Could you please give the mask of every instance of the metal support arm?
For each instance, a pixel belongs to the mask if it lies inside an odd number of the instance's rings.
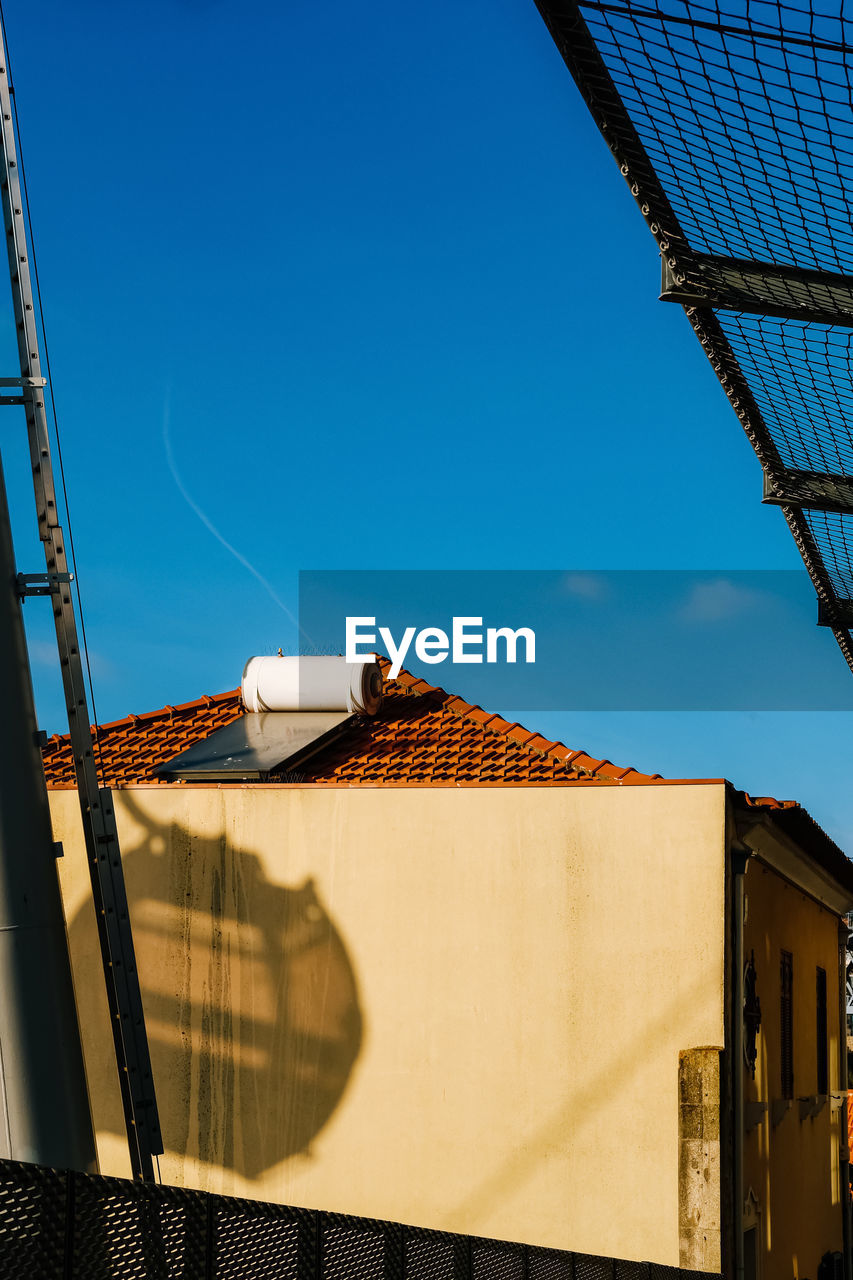
[[[853,327],[853,277],[839,274],[731,258],[710,256],[691,251],[682,264],[669,255],[662,255],[661,300],[680,304],[687,307],[695,306],[793,319],[844,327]]]
[[[762,501],[767,504],[782,506],[795,506],[804,509],[853,514],[853,477],[837,474],[800,470],[785,470],[771,475],[765,471]]]

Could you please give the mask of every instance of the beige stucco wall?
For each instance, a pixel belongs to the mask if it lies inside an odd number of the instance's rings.
[[[159,787],[123,789],[116,801],[166,1147],[161,1173],[167,1182],[629,1258],[678,1264],[678,1052],[723,1043],[724,788],[718,785],[640,787],[440,788]],[[55,833],[66,845],[61,869],[103,1172],[128,1172],[74,792],[51,794]]]
[[[801,1118],[799,1099],[817,1094],[816,1001],[816,967],[823,967],[827,976],[830,1092],[839,1090],[838,917],[756,859],[749,860],[746,875],[745,961],[754,953],[761,1012],[755,1079],[745,1070],[745,1101],[767,1102],[768,1112],[744,1139],[744,1194],[756,1219],[762,1248],[760,1280],[787,1280],[816,1276],[823,1253],[842,1248],[842,1190],[840,1181],[839,1148],[843,1112],[828,1101],[815,1116]],[[793,955],[793,1057],[794,1099],[787,1110],[781,1100],[781,950]]]

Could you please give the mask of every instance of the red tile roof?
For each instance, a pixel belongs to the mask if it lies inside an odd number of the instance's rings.
[[[345,733],[299,766],[299,771],[271,780],[302,784],[339,785],[596,785],[664,783],[660,774],[644,774],[630,767],[620,767],[548,739],[490,713],[403,671],[394,682],[386,679],[384,704],[378,716],[357,718]],[[244,714],[239,689],[124,719],[97,728],[97,739],[103,785],[166,784],[154,769]],[[853,865],[800,804],[763,797],[753,798],[725,783],[745,819],[752,810],[758,820],[763,815],[805,849],[853,895]],[[54,735],[44,749],[44,767],[49,788],[75,787],[69,737]]]
[[[581,781],[645,783],[660,779],[660,774],[648,775],[592,757],[502,719],[403,671],[395,681],[386,681],[384,703],[378,716],[360,718],[339,738],[300,766],[297,774],[284,776],[283,780],[332,785],[371,784],[478,784],[562,784]],[[164,782],[153,770],[196,742],[244,714],[239,689],[127,718],[97,728],[97,753],[105,786]],[[44,749],[45,772],[49,787],[75,786],[69,737],[54,735]]]
[[[753,797],[744,793],[738,793],[738,800],[744,804],[744,813],[747,817],[752,810],[757,810],[756,818],[765,816],[772,820],[774,827],[783,832],[796,844],[811,851],[821,865],[834,876],[849,891],[853,894],[853,863],[816,821],[807,810],[795,801],[780,801],[771,797]]]
[[[236,718],[242,713],[241,693],[237,690],[212,696],[206,695],[192,702],[128,717],[93,729],[96,737],[95,757],[98,762],[102,785],[118,785],[130,783],[161,781],[152,772],[157,766]],[[42,750],[47,786],[72,787],[76,786],[69,736],[53,735]]]

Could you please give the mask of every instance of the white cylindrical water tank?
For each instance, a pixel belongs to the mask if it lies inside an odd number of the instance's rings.
[[[244,669],[241,688],[244,706],[251,712],[280,711],[342,711],[370,715],[378,711],[382,698],[382,674],[378,663],[350,663],[342,656],[254,656],[249,659]]]

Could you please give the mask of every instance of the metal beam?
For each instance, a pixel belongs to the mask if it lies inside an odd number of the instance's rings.
[[[781,473],[764,474],[762,503],[780,506],[795,506],[802,509],[853,514],[853,477],[836,474],[802,470],[787,470]]]
[[[621,100],[618,90],[586,24],[576,0],[534,0],[541,15],[596,124],[619,167],[644,218],[662,253],[676,256],[679,263],[687,262],[692,253],[675,213],[634,125]]]
[[[843,599],[835,599],[830,603],[818,597],[818,626],[847,630],[853,629],[853,600]]]
[[[686,307],[704,307],[800,320],[844,327],[853,327],[853,276],[746,260],[692,253],[684,266],[672,255],[662,257],[661,300],[678,303]]]
[[[40,540],[44,545],[48,583],[59,587],[51,596],[88,865],[91,882],[133,1177],[154,1180],[153,1157],[163,1151],[141,992],[136,964],[115,816],[109,791],[101,788],[94,756],[85,680],[70,585],[66,541],[60,524],[46,408],[46,380],[42,372],[17,145],[6,53],[0,32],[0,204],[7,249],[21,375],[10,376],[3,385],[22,386]],[[17,578],[11,574],[11,589],[17,589]]]

